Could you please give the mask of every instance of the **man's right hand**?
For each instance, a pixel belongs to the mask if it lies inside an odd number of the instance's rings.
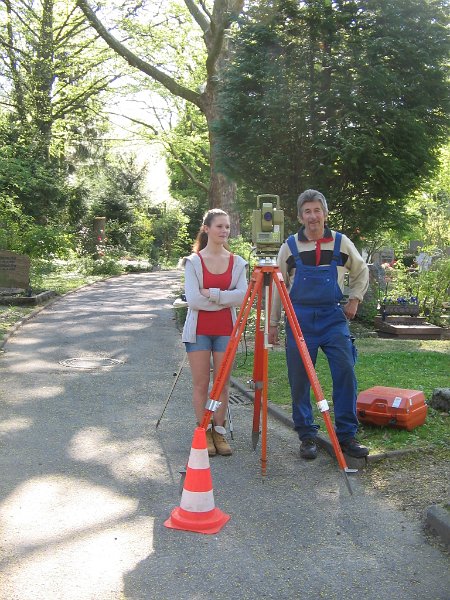
[[[279,345],[279,335],[278,330],[279,330],[278,326],[274,326],[270,325],[269,327],[268,338],[269,344],[274,345]]]

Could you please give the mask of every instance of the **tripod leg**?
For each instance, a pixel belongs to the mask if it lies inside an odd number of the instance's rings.
[[[157,429],[163,416],[166,409],[170,400],[177,382],[180,376],[185,363],[187,358],[187,353],[185,353],[181,364],[178,371],[175,375],[176,377],[174,381],[171,389],[168,396],[162,412],[156,424],[156,429]]]
[[[261,464],[262,476],[266,476],[267,460],[267,429],[268,407],[268,360],[269,340],[269,324],[272,299],[272,277],[270,271],[264,271],[264,333],[262,357],[262,379],[263,383],[262,404],[262,429],[261,456]]]
[[[321,412],[339,465],[344,475],[345,481],[351,495],[352,491],[348,478],[347,473],[351,471],[348,468],[333,426],[330,415],[328,403],[325,399],[307,348],[301,329],[285,284],[281,274],[278,270],[274,275],[274,280],[276,285],[299,351],[301,357],[317,402],[318,407]]]
[[[268,406],[268,347],[265,345],[262,358],[263,366],[263,376],[262,378],[263,382],[262,405],[261,442],[261,473],[263,477],[266,475],[267,461],[267,428]]]
[[[258,295],[257,306],[257,311],[255,327],[255,347],[253,373],[253,381],[255,389],[254,398],[254,406],[252,432],[252,443],[253,449],[256,449],[258,443],[260,432],[261,399],[263,383],[263,356],[264,334],[261,328],[261,295]]]
[[[216,398],[220,398],[223,388],[229,377],[232,369],[234,359],[240,339],[247,323],[248,316],[259,288],[261,287],[262,276],[255,272],[252,276],[249,286],[242,304],[228,344],[216,378],[209,396],[210,398],[205,408],[204,416],[200,426],[206,429],[213,413],[219,407],[220,401]]]
[[[231,439],[234,439],[233,432],[234,431],[231,414],[230,406],[228,404],[227,409],[227,416],[229,424]]]

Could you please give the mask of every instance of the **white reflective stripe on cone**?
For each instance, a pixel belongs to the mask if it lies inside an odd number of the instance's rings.
[[[188,467],[195,469],[207,469],[210,467],[208,453],[207,449],[199,449],[191,448],[191,450],[188,462]]]
[[[182,493],[180,504],[180,508],[190,512],[207,512],[212,510],[215,508],[213,490],[206,492],[192,492],[184,489]]]

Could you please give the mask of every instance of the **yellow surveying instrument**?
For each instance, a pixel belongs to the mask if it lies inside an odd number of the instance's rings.
[[[280,209],[280,196],[271,194],[262,194],[257,196],[257,208],[253,210],[252,219],[252,242],[256,248],[256,254],[266,256],[276,256],[280,247],[284,240],[284,211]],[[275,200],[276,204],[274,207],[274,202],[269,200]]]

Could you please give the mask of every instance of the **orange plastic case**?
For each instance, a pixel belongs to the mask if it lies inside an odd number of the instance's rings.
[[[422,391],[406,389],[376,386],[359,393],[357,400],[357,416],[360,422],[383,426],[390,426],[396,428],[403,428],[409,431],[421,425],[425,422],[428,407],[425,401],[425,397]]]

